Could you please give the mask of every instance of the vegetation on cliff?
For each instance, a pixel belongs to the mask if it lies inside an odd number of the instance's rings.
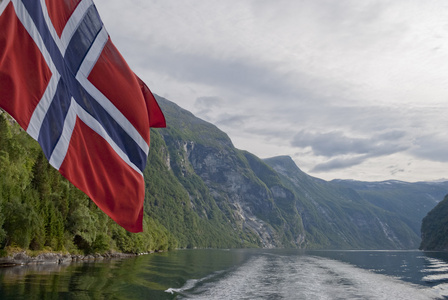
[[[419,242],[419,236],[404,222],[398,219],[395,213],[376,207],[364,199],[355,191],[344,186],[312,177],[303,172],[295,165],[290,157],[282,156],[264,160],[280,175],[282,183],[292,191],[296,199],[295,205],[303,220],[305,235],[305,243],[307,248],[354,249],[417,249]]]
[[[420,247],[421,250],[428,250],[437,251],[435,250],[448,251],[448,195],[446,195],[443,201],[442,201],[435,207],[431,210],[423,220],[421,228],[422,240]]]
[[[73,253],[90,253],[111,251],[136,253],[157,250],[166,250],[177,246],[176,241],[166,228],[155,219],[145,215],[144,220],[144,233],[131,234],[116,224],[100,210],[96,206],[85,194],[78,190],[49,165],[38,144],[33,140],[14,122],[4,112],[0,116],[0,249],[19,247],[23,249],[40,250],[65,251]]]
[[[156,96],[167,120],[167,128],[151,130],[151,143],[147,167],[144,172],[146,188],[144,207],[144,232],[137,234],[126,232],[96,207],[94,203],[49,165],[38,144],[4,113],[0,115],[0,250],[17,247],[39,251],[59,251],[75,253],[92,253],[121,252],[136,253],[181,248],[293,247],[300,248],[365,249],[416,249],[420,241],[415,218],[421,218],[421,212],[435,205],[434,197],[443,191],[448,194],[448,183],[433,189],[422,189],[422,195],[428,194],[431,198],[415,199],[403,190],[373,191],[343,182],[328,182],[310,176],[301,171],[289,157],[285,156],[262,160],[249,152],[236,149],[227,135],[215,126],[202,120],[168,100]],[[409,188],[415,196],[423,186],[410,184]]]

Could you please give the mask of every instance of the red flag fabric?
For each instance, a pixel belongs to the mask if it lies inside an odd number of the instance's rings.
[[[150,90],[131,70],[111,41],[92,0],[3,0],[0,5],[0,106],[12,116],[41,146],[50,164],[77,187],[88,195],[101,209],[126,230],[133,232],[142,232],[144,189],[143,171],[145,167],[150,143],[150,127],[166,127],[166,122],[162,112]]]

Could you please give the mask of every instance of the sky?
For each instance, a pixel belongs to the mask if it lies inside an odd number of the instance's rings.
[[[238,0],[226,1],[218,0],[95,0],[96,6],[112,40],[136,74],[144,80],[153,92],[175,103],[226,132],[238,149],[246,150],[262,158],[284,155],[291,156],[301,170],[313,176],[327,180],[350,179],[366,181],[399,180],[411,182],[448,179],[448,2],[444,0],[337,0]]]

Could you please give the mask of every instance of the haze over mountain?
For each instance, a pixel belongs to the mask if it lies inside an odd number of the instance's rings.
[[[393,180],[378,182],[365,182],[349,180],[332,180],[334,182],[355,190],[358,194],[371,203],[376,206],[395,213],[415,231],[420,236],[421,222],[428,212],[434,208],[444,197],[448,188],[448,181],[424,182],[409,183],[401,181]]]

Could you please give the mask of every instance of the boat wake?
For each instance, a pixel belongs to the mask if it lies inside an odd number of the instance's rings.
[[[171,288],[165,291],[171,293],[177,293],[179,299],[187,298],[202,299],[320,299],[404,299],[424,300],[431,299],[442,299],[448,295],[448,281],[432,286],[425,286],[406,282],[394,277],[376,273],[372,271],[356,267],[350,264],[331,259],[314,256],[299,256],[261,255],[253,258],[244,264],[235,269],[221,272],[218,277],[216,273],[201,279],[190,280],[180,289]],[[448,267],[443,261],[433,260],[430,266],[425,271],[424,280],[436,281],[448,279],[448,275],[445,273]]]

